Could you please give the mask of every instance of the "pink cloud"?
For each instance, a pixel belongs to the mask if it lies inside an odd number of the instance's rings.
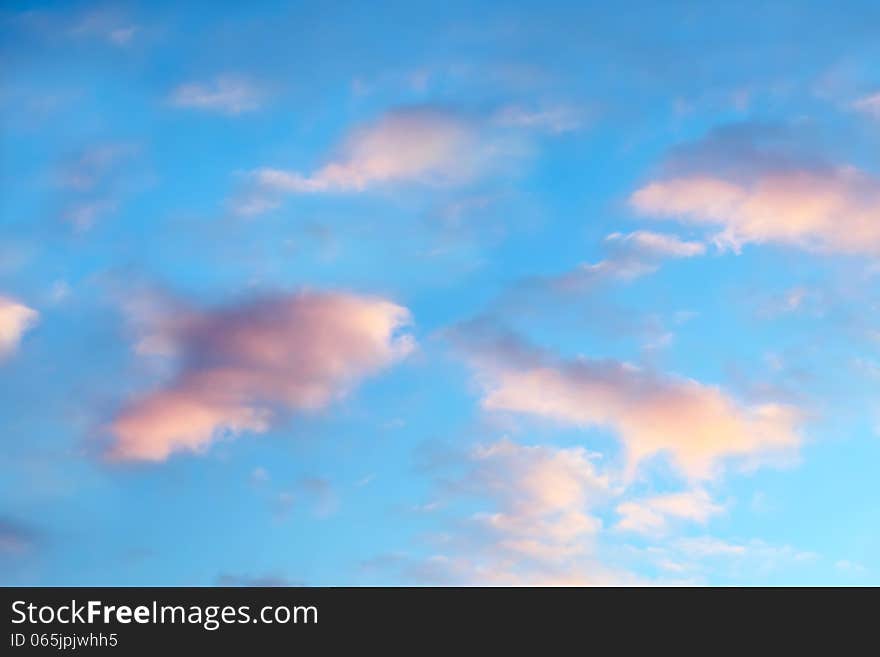
[[[733,136],[711,136],[701,143],[680,152],[668,163],[671,173],[649,183],[632,194],[628,202],[636,212],[648,217],[720,228],[715,241],[720,245],[738,249],[746,243],[776,243],[822,252],[875,255],[880,252],[880,178],[851,166],[832,166],[803,155],[793,155],[782,151],[777,144],[770,147],[754,143],[756,137],[741,130]]]
[[[38,312],[10,298],[0,296],[0,358],[7,357],[17,350],[24,334],[36,324],[39,316]]]
[[[360,380],[391,365],[413,349],[411,335],[399,333],[410,321],[408,310],[383,299],[339,293],[305,292],[267,298],[213,311],[160,314],[149,334],[139,342],[139,351],[177,356],[178,371],[166,385],[126,404],[109,426],[113,441],[108,454],[112,459],[162,461],[177,451],[203,451],[218,437],[246,432],[266,432],[278,411],[308,411],[321,409],[348,392]]]
[[[362,126],[349,134],[336,155],[326,164],[309,174],[272,168],[262,168],[253,172],[253,177],[259,187],[267,191],[294,193],[360,192],[374,186],[409,182],[436,184],[451,184],[465,181],[478,174],[493,154],[493,148],[479,139],[472,124],[457,114],[430,108],[407,108],[388,112],[373,123]]]
[[[626,362],[580,358],[568,361],[553,357],[522,343],[512,336],[502,336],[469,343],[464,335],[466,352],[483,390],[482,406],[487,410],[509,412],[543,418],[571,426],[609,428],[617,435],[625,449],[627,469],[631,476],[639,464],[649,457],[665,454],[684,475],[694,480],[710,478],[721,461],[735,457],[752,462],[793,452],[803,442],[797,428],[802,414],[792,406],[776,403],[742,404],[718,387],[690,379],[646,370]]]
[[[610,486],[608,478],[599,474],[586,451],[581,448],[558,449],[550,446],[520,446],[508,440],[501,440],[490,445],[476,448],[471,454],[472,469],[465,483],[469,487],[492,499],[496,507],[492,512],[481,512],[474,518],[497,537],[496,547],[521,556],[554,561],[583,551],[582,540],[598,531],[602,523],[585,512],[608,493]]]
[[[528,279],[528,285],[560,292],[579,292],[588,290],[595,286],[614,281],[629,281],[655,272],[664,260],[675,258],[689,258],[703,255],[707,248],[702,242],[686,241],[676,236],[643,230],[627,233],[612,233],[606,237],[605,243],[610,253],[603,259],[593,263],[585,262],[570,270],[556,275]]]
[[[601,520],[591,512],[614,494],[609,478],[598,471],[593,456],[581,447],[562,448],[550,445],[520,445],[505,438],[470,450],[463,459],[464,474],[453,483],[452,489],[471,498],[476,509],[451,537],[444,553],[413,563],[403,560],[407,576],[420,582],[472,585],[532,586],[613,585],[636,582],[636,577],[598,562],[595,543],[602,527]]]

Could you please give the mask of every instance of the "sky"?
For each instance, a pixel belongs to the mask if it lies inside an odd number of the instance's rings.
[[[880,7],[874,2],[408,2],[3,2],[0,16],[0,584],[14,585],[880,585],[880,72]]]

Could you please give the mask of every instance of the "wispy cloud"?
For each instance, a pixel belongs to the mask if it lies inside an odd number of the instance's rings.
[[[599,472],[591,455],[581,447],[561,448],[549,445],[522,445],[502,438],[495,442],[476,446],[461,457],[462,474],[453,481],[447,481],[445,488],[468,500],[469,507],[476,508],[464,521],[454,521],[454,530],[449,541],[438,541],[444,551],[424,559],[414,559],[399,555],[376,565],[397,568],[405,578],[421,583],[471,585],[605,585],[635,582],[634,576],[602,565],[596,557],[595,540],[602,527],[600,519],[591,512],[613,495],[611,480]]]
[[[75,37],[100,39],[115,47],[125,47],[131,44],[137,35],[141,31],[141,27],[118,12],[109,10],[99,10],[86,13],[73,20],[68,32]]]
[[[92,229],[99,220],[117,211],[125,192],[134,185],[125,178],[131,174],[130,168],[140,150],[136,144],[118,142],[108,142],[93,145],[82,149],[61,164],[55,174],[55,184],[63,190],[63,203],[62,218],[71,224],[75,230],[80,232]]]
[[[681,240],[676,236],[641,230],[626,234],[614,233],[607,236],[605,243],[610,252],[609,257],[594,263],[584,263],[572,270],[561,274],[543,277],[534,277],[525,282],[532,288],[536,285],[561,292],[580,292],[588,290],[600,284],[617,280],[632,280],[656,271],[664,259],[677,258],[687,258],[703,255],[706,251],[705,245],[699,242]]]
[[[324,478],[311,476],[312,477],[304,477],[299,480],[297,486],[312,502],[312,509],[315,515],[319,517],[325,517],[330,515],[335,512],[338,506],[339,502],[337,494],[331,482]]]
[[[550,105],[531,108],[520,105],[508,105],[497,111],[494,116],[494,122],[502,126],[530,129],[553,134],[562,134],[574,132],[582,129],[586,121],[585,111],[569,105]]]
[[[853,102],[853,108],[858,111],[863,113],[873,118],[880,119],[880,91],[860,98]]]
[[[269,168],[257,170],[254,175],[259,184],[267,188],[291,193],[352,192],[362,191],[375,185],[409,182],[420,182],[441,184],[464,180],[475,174],[482,159],[473,127],[462,117],[450,112],[433,108],[409,108],[389,112],[373,123],[354,130],[347,138],[338,157],[309,175]]]
[[[346,393],[363,377],[376,373],[409,353],[414,346],[411,336],[400,332],[410,321],[408,310],[383,299],[340,293],[303,292],[295,294],[267,297],[207,312],[191,311],[187,315],[160,316],[151,334],[140,341],[140,350],[175,355],[180,367],[171,382],[126,404],[109,427],[114,441],[108,452],[112,459],[161,461],[177,451],[203,451],[217,437],[249,431],[258,433],[268,430],[275,410],[306,411],[320,409]]]
[[[683,560],[687,568],[699,570],[705,568],[724,569],[737,575],[753,577],[756,571],[765,572],[797,564],[809,563],[818,557],[815,553],[798,549],[788,545],[775,545],[759,539],[744,541],[732,541],[710,536],[697,536],[675,539],[668,548],[678,559]]]
[[[59,186],[79,192],[87,192],[95,189],[123,162],[135,155],[138,151],[138,147],[130,143],[114,142],[94,145],[83,149],[64,162],[58,170],[56,181]]]
[[[621,517],[616,526],[619,529],[649,535],[662,535],[669,529],[672,522],[685,521],[704,524],[713,516],[723,512],[723,506],[716,504],[705,490],[695,489],[696,490],[664,494],[651,497],[623,502],[616,507],[616,511]]]
[[[191,82],[182,84],[172,91],[169,98],[170,105],[177,107],[217,112],[234,116],[259,110],[262,106],[265,98],[263,90],[249,80],[241,76],[226,74],[205,82]]]
[[[358,126],[346,135],[327,163],[308,173],[270,167],[259,168],[249,173],[250,191],[232,204],[243,214],[256,214],[276,206],[281,194],[298,194],[361,193],[373,189],[402,185],[417,185],[443,187],[465,184],[487,173],[493,166],[507,164],[521,154],[521,148],[513,140],[494,133],[490,125],[480,119],[440,107],[418,106],[395,109],[387,112],[374,121]]]

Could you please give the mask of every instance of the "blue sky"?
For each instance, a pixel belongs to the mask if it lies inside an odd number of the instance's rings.
[[[844,3],[583,3],[548,2],[336,3],[7,2],[0,13],[0,387],[0,582],[19,585],[410,584],[873,584],[880,582],[880,457],[878,279],[880,270],[880,11],[873,2]]]

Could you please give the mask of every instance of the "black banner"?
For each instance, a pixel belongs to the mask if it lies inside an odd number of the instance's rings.
[[[216,649],[222,654],[277,654],[314,648],[320,654],[352,647],[369,652],[384,648],[404,649],[412,655],[440,648],[467,650],[477,640],[495,645],[535,646],[539,655],[582,644],[578,652],[592,652],[596,641],[610,641],[620,649],[648,644],[658,647],[692,644],[714,650],[723,645],[746,645],[791,631],[801,635],[832,627],[831,623],[844,617],[847,628],[867,627],[858,620],[868,609],[854,604],[854,591],[790,589],[629,589],[400,588],[3,588],[4,626],[1,655],[53,654],[205,654]],[[700,643],[707,632],[715,638],[711,644]]]

